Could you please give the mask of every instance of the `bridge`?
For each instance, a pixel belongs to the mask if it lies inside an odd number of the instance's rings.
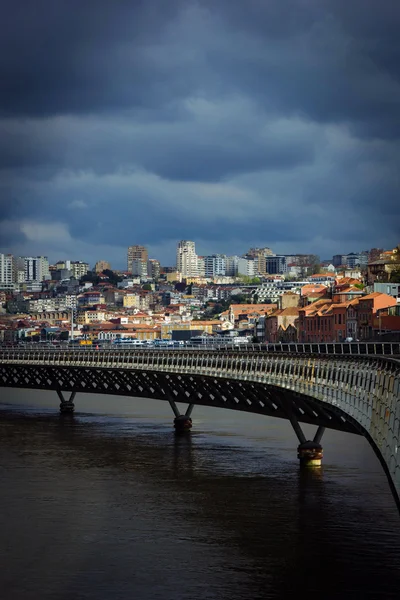
[[[175,415],[174,428],[181,433],[192,426],[191,414],[196,405],[212,406],[283,418],[290,421],[298,439],[298,457],[303,465],[320,466],[323,453],[321,442],[325,427],[365,436],[375,451],[384,469],[396,501],[400,509],[400,360],[396,356],[397,347],[368,349],[360,353],[336,352],[315,353],[315,348],[271,348],[270,352],[259,348],[235,349],[158,350],[90,349],[80,350],[41,348],[32,349],[14,348],[0,350],[0,386],[20,388],[55,390],[60,400],[60,410],[67,413],[74,411],[74,400],[77,393],[109,394],[158,399],[168,401]],[[303,423],[316,425],[316,432],[313,440],[307,440],[302,428]],[[187,403],[186,413],[180,413],[176,403]]]

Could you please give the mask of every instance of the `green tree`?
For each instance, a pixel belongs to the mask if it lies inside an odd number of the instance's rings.
[[[147,283],[142,286],[142,288],[143,290],[152,291],[152,287],[150,283]]]
[[[400,270],[395,270],[394,272],[393,270],[390,276],[390,282],[393,283],[400,283]]]
[[[88,273],[83,276],[80,280],[80,283],[89,282],[94,284],[92,285],[96,285],[99,283],[100,279],[98,275],[94,272],[90,271],[88,271]]]
[[[123,280],[123,278],[113,271],[109,269],[105,269],[103,272],[109,279],[110,283],[111,283],[116,286],[117,284]]]

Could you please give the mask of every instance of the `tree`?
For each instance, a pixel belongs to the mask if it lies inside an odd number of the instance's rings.
[[[243,294],[238,294],[236,295],[232,295],[231,298],[231,303],[236,304],[242,304],[247,303],[249,302],[249,298],[247,295]]]
[[[103,272],[108,278],[110,282],[111,283],[115,286],[120,282],[124,279],[123,278],[113,271],[109,269],[105,269]]]
[[[152,287],[150,283],[147,283],[142,286],[142,288],[143,290],[152,291]]]
[[[89,282],[93,283],[93,285],[97,285],[99,283],[100,279],[98,275],[95,272],[89,271],[80,279],[80,283]]]
[[[394,272],[393,270],[390,276],[390,282],[393,283],[400,283],[400,270],[395,270]]]

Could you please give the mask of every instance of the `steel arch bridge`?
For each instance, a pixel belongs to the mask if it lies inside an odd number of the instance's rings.
[[[288,419],[292,424],[300,443],[299,448],[307,451],[307,445],[318,448],[324,429],[330,428],[365,436],[373,447],[386,473],[397,504],[400,509],[400,361],[391,357],[315,354],[274,353],[237,350],[88,350],[82,351],[45,349],[25,350],[17,349],[0,350],[0,386],[19,388],[55,390],[61,401],[60,409],[73,410],[73,400],[77,392],[142,397],[168,401],[175,413],[175,422],[187,423],[194,405],[219,407]],[[307,441],[300,423],[316,424],[317,432],[313,441]],[[180,415],[176,402],[189,404],[185,415]],[[69,399],[63,398],[66,392],[72,393]]]

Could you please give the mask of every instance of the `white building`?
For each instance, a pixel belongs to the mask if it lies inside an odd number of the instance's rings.
[[[72,276],[76,279],[80,279],[89,272],[89,264],[81,261],[72,261],[70,264],[70,269]]]
[[[238,275],[238,270],[239,256],[227,256],[225,257],[226,271],[226,275],[229,276],[234,277]]]
[[[131,264],[131,272],[134,277],[147,277],[148,273],[148,268],[147,261],[140,259],[134,258],[136,259],[132,259]]]
[[[13,279],[13,256],[9,254],[0,254],[0,289],[5,290],[11,290],[14,288]]]
[[[48,258],[44,256],[39,256],[37,257],[18,257],[15,263],[16,279],[18,283],[27,282],[39,282],[52,279],[50,274]]]
[[[226,272],[226,259],[225,255],[217,254],[213,255],[204,257],[205,273],[205,277],[209,278],[213,278],[219,276],[225,276]]]
[[[239,257],[238,264],[238,275],[242,275],[247,276],[254,277],[257,271],[257,263],[254,259],[240,258]]]
[[[198,257],[195,250],[195,243],[192,241],[183,240],[178,243],[177,252],[177,271],[181,273],[183,278],[198,277],[199,275],[199,266]]]

